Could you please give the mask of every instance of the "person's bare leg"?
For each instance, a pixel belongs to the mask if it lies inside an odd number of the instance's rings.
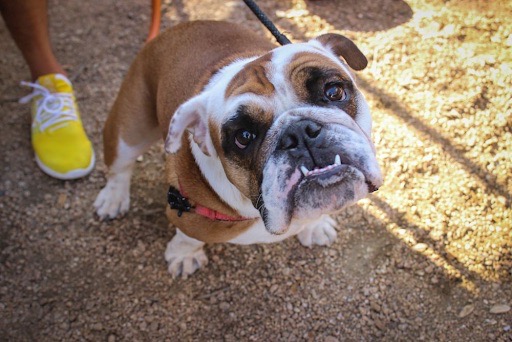
[[[47,0],[0,0],[0,12],[14,40],[21,52],[30,70],[33,82],[21,82],[22,85],[32,88],[32,92],[20,99],[20,103],[31,103],[31,139],[37,165],[48,175],[55,178],[65,180],[76,179],[87,175],[94,169],[95,159],[93,147],[84,130],[71,83],[65,76],[65,72],[53,53],[49,37],[48,24]],[[48,103],[61,105],[48,108]]]
[[[47,0],[0,0],[0,11],[8,29],[21,52],[31,72],[32,79],[35,80],[40,76],[53,73],[65,74],[64,70],[57,60],[53,53],[49,37],[47,10]]]

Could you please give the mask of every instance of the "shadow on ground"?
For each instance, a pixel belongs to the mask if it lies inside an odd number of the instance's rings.
[[[495,237],[505,236],[506,225],[482,223],[481,217],[504,218],[510,204],[509,177],[504,181],[453,139],[451,133],[425,119],[424,113],[411,111],[405,100],[424,103],[410,92],[394,93],[406,71],[387,65],[374,68],[380,76],[360,74],[360,85],[373,102],[377,145],[388,157],[381,160],[390,177],[379,192],[338,215],[339,241],[329,248],[304,248],[293,238],[280,244],[247,246],[213,245],[206,248],[211,264],[187,280],[169,278],[162,252],[174,232],[164,216],[166,186],[163,179],[163,148],[156,145],[137,166],[132,187],[132,206],[125,218],[101,223],[92,212],[92,201],[105,182],[101,148],[101,131],[107,112],[131,61],[144,41],[149,19],[149,5],[143,0],[88,2],[74,0],[52,2],[51,17],[64,19],[51,25],[57,52],[75,81],[84,122],[94,144],[99,162],[96,170],[88,178],[70,183],[50,179],[37,170],[30,148],[28,109],[13,101],[25,93],[14,85],[29,75],[4,26],[0,24],[0,45],[5,63],[0,65],[1,112],[0,137],[0,339],[7,340],[242,340],[334,341],[339,340],[506,340],[510,334],[511,313],[491,314],[489,310],[497,305],[510,305],[510,248]],[[424,43],[413,31],[414,13],[424,5],[413,1],[276,1],[264,0],[257,2],[293,40],[306,40],[326,30],[337,30],[372,48],[386,33],[391,36],[401,29],[405,30],[384,57],[403,61],[403,44],[410,51]],[[268,35],[240,1],[172,1],[164,9],[164,26],[195,19],[229,19]],[[456,196],[442,188],[451,181],[449,166],[463,171],[466,178],[479,180],[477,184],[462,184],[462,190],[483,195],[484,210],[469,202],[463,208],[438,208],[431,197],[456,200]],[[438,174],[426,176],[411,165],[425,156],[426,147],[439,147]],[[462,211],[465,235],[459,232],[454,209]],[[447,26],[456,19],[451,18],[424,18],[426,26],[437,20]],[[404,68],[416,69],[422,66],[418,61],[404,61]],[[426,178],[438,183],[433,188],[418,182]],[[396,175],[404,174],[410,186],[404,186]],[[502,32],[490,26],[483,31],[498,35]],[[460,30],[469,30],[470,25],[459,20]],[[450,69],[449,58],[436,56]],[[458,15],[464,7],[445,10]],[[389,122],[395,123],[394,130],[384,130]],[[499,203],[499,196],[505,197],[508,203]],[[448,160],[446,168],[439,161]],[[454,48],[461,42],[453,39]]]

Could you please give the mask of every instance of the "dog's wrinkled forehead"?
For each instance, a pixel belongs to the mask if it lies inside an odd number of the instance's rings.
[[[282,47],[274,50],[270,75],[270,82],[276,87],[275,94],[276,100],[291,99],[302,103],[306,103],[310,102],[312,88],[308,87],[315,79],[322,78],[337,77],[346,81],[353,82],[353,79],[348,67],[341,62],[341,60],[330,51],[314,40],[306,44],[298,44]],[[284,106],[283,111],[287,110],[286,103],[277,103]]]
[[[347,66],[335,55],[315,40],[308,43],[298,43],[279,47],[260,57],[252,60],[243,66],[235,73],[225,89],[225,97],[226,101],[233,100],[237,102],[251,100],[264,106],[272,108],[277,114],[284,112],[300,103],[311,102],[312,88],[308,87],[315,78],[335,76],[348,82],[353,82],[353,77]]]

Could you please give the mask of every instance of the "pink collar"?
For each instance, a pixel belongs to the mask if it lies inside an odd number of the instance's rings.
[[[227,221],[241,221],[250,220],[250,218],[241,217],[241,216],[237,217],[233,217],[225,214],[223,214],[210,208],[208,208],[198,204],[196,204],[195,209],[195,213],[201,216],[207,217],[208,218],[212,220]]]
[[[187,195],[183,188],[181,183],[179,183],[180,190],[179,192],[171,186],[168,193],[168,201],[172,209],[178,209],[178,216],[182,216],[181,215],[183,211],[189,211],[193,208],[195,213],[206,218],[217,221],[227,221],[234,222],[250,220],[253,218],[248,218],[240,216],[235,217],[224,214],[217,211],[213,209],[203,206],[198,203],[192,208],[186,197]]]

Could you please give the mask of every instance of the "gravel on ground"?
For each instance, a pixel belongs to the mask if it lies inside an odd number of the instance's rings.
[[[459,0],[379,0],[257,1],[292,41],[303,41],[327,32],[343,33],[354,40],[369,58],[369,67],[356,77],[371,106],[374,119],[374,138],[386,181],[379,191],[337,215],[339,240],[330,247],[303,248],[295,238],[278,244],[245,246],[221,244],[207,246],[210,263],[187,280],[170,278],[162,253],[174,232],[164,216],[166,187],[163,177],[163,146],[156,146],[139,160],[132,185],[132,208],[125,217],[102,223],[93,213],[92,202],[105,181],[100,132],[127,68],[144,42],[149,25],[150,0],[101,1],[51,0],[50,5],[51,32],[56,52],[74,83],[85,126],[94,144],[99,163],[91,175],[78,181],[59,181],[44,175],[37,167],[31,150],[29,108],[16,102],[27,92],[17,84],[31,76],[4,25],[0,23],[0,147],[0,340],[5,341],[394,341],[512,341],[512,95],[512,1]],[[163,29],[187,20],[214,19],[239,22],[272,39],[241,1],[201,0],[164,0]]]

